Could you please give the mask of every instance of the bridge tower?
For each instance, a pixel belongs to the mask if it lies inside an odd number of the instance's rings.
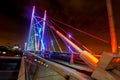
[[[34,51],[45,50],[45,46],[44,43],[45,45],[44,40],[45,27],[46,15],[46,11],[45,9],[44,18],[39,18],[36,16],[35,15],[35,6],[33,6],[33,8],[32,13],[30,26],[28,38],[27,42],[25,44],[25,50],[28,51]]]

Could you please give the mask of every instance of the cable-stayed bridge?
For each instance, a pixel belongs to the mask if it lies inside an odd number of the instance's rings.
[[[112,16],[109,16],[112,14],[109,1],[107,2],[108,7],[110,27],[110,31],[111,41],[112,52],[110,53],[105,52],[101,55],[95,55],[93,51],[92,51],[77,40],[72,36],[72,34],[67,32],[64,28],[57,25],[57,23],[62,24],[72,29],[69,30],[76,30],[88,36],[105,43],[107,43],[109,42],[105,40],[93,35],[86,32],[78,29],[62,22],[47,16],[47,12],[45,9],[44,16],[44,17],[37,16],[35,12],[35,6],[33,6],[33,8],[30,26],[28,39],[26,43],[25,44],[25,49],[27,58],[29,63],[30,63],[29,60],[37,62],[38,64],[42,64],[46,66],[48,66],[59,73],[67,80],[90,80],[94,78],[100,80],[107,80],[105,79],[111,80],[115,80],[120,79],[120,74],[119,76],[120,70],[120,57],[117,51],[117,42],[115,37],[114,26],[112,19]],[[85,69],[84,70],[86,74],[86,70],[89,69],[88,73],[90,71],[91,71],[89,75],[78,75],[79,71],[75,72],[71,70],[70,72],[67,68],[64,68],[64,69],[58,64],[61,64],[71,68],[71,64],[74,64],[74,66],[74,68],[72,65],[72,69],[76,69],[76,66],[79,66],[75,64],[83,64],[81,66],[84,64],[90,66]],[[34,80],[37,80],[39,75],[39,71],[40,65],[38,65],[37,68],[34,73],[35,73],[33,77]],[[64,62],[72,63],[70,64],[68,64]],[[78,46],[79,44],[80,46],[80,47]],[[33,62],[32,62],[33,64],[35,63]]]
[[[10,56],[4,57],[5,56],[0,56],[0,73],[1,75],[0,80],[120,80],[120,56],[118,50],[117,42],[115,34],[114,25],[110,0],[106,0],[107,6],[109,24],[110,36],[111,41],[110,42],[103,39],[92,34],[88,33],[84,31],[71,26],[63,22],[57,20],[47,15],[47,11],[45,9],[44,16],[42,17],[38,16],[35,10],[35,6],[33,6],[33,7],[30,26],[29,31],[28,39],[25,44],[24,54],[21,58],[21,56],[13,56],[15,57]],[[96,54],[97,51],[94,51],[88,48],[87,46],[83,45],[80,39],[76,39],[76,37],[73,37],[79,35],[79,33],[83,33],[82,34],[92,38],[103,43],[107,44],[111,43],[111,52],[104,52],[97,55]],[[0,51],[0,53],[6,54],[6,52],[2,51]],[[76,33],[74,35],[72,31]],[[65,29],[68,28],[70,29]]]

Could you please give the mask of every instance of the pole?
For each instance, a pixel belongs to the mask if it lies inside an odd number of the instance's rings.
[[[44,13],[43,24],[43,28],[42,37],[43,45],[41,50],[44,49],[43,46],[45,47],[44,43],[44,39],[45,27],[46,15],[46,11],[47,13],[46,9]]]
[[[114,22],[113,18],[112,9],[111,0],[106,0],[107,9],[108,15],[109,24],[110,36],[111,42],[112,52],[113,54],[117,52],[117,43],[115,31]]]
[[[31,34],[33,22],[33,19],[35,10],[35,6],[33,6],[32,14],[31,19],[30,27],[29,32],[27,44],[27,50],[30,50],[31,48]]]

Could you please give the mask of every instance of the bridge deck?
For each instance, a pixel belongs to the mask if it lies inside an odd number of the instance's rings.
[[[28,71],[30,74],[31,72],[31,78],[33,79],[36,73],[36,75],[38,76],[36,76],[38,80],[41,80],[39,79],[46,80],[68,80],[65,78],[69,78],[69,80],[80,80],[78,79],[85,80],[94,80],[90,77],[92,70],[91,68],[88,68],[88,66],[82,65],[81,66],[72,64],[68,64],[67,62],[59,61],[59,64],[55,62],[49,60],[43,59],[41,59],[34,55],[35,56],[31,58],[35,58],[30,62],[31,65]],[[48,67],[45,66],[48,65]],[[36,70],[37,71],[37,75],[36,72]],[[36,59],[35,61],[33,60]],[[64,65],[66,64],[67,66]],[[65,79],[60,79],[63,78]],[[29,65],[28,63],[27,65]],[[45,78],[43,79],[41,78]],[[55,75],[52,75],[53,74]]]

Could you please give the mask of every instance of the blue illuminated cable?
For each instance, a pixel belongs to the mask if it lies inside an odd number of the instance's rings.
[[[80,45],[85,49],[90,52],[93,53],[91,50],[78,41],[73,37],[70,38],[72,39]],[[66,35],[68,33],[60,27],[53,21],[50,19],[49,18],[49,22],[51,22],[55,25],[57,25],[55,26],[62,30]]]
[[[65,44],[69,50],[69,51],[73,52],[73,51],[67,43],[66,41],[61,38],[62,40]],[[49,24],[51,22],[56,26],[62,30],[63,32],[67,34],[67,32],[61,28],[55,23],[51,20],[50,19]],[[59,38],[60,38],[60,37],[59,36]]]
[[[45,50],[45,44],[43,40],[41,39],[42,37],[42,32],[39,36],[42,47],[41,50]],[[36,18],[34,17],[35,20],[39,26],[39,28],[40,26],[42,30],[42,26]],[[42,19],[41,21],[43,21]],[[35,23],[34,25],[36,25]]]
[[[55,40],[60,51],[61,52],[63,52],[58,42],[58,41],[55,36],[53,30],[50,29],[51,33],[52,33],[53,37]],[[49,26],[49,25],[48,24],[48,26]]]
[[[60,37],[59,37],[65,44],[67,47],[69,51],[73,52],[71,48],[70,50],[70,47],[65,40],[64,40]],[[63,30],[65,34],[66,32],[61,28],[60,27],[58,28],[62,29],[62,32]],[[54,23],[56,26],[58,25]],[[49,23],[50,23],[50,22],[49,21]]]
[[[48,28],[48,32],[50,39],[49,38],[53,51],[55,52],[56,51],[54,46],[54,42],[51,35],[50,36],[51,32],[50,34],[50,29],[51,28],[47,27]]]

